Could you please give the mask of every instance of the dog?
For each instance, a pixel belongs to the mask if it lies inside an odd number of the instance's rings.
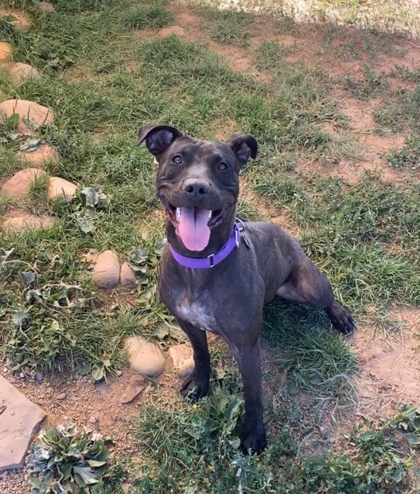
[[[266,446],[266,435],[263,419],[260,348],[263,306],[275,297],[288,301],[324,308],[334,327],[344,334],[352,333],[356,324],[350,313],[335,300],[329,281],[305,255],[297,240],[277,225],[260,222],[238,222],[235,217],[239,191],[239,171],[251,159],[257,157],[258,143],[252,135],[234,135],[225,143],[201,140],[189,137],[170,125],[147,125],[140,128],[137,145],[144,143],[158,164],[157,195],[166,210],[166,224],[167,242],[160,261],[158,282],[160,297],[191,341],[195,365],[195,369],[183,385],[181,392],[191,392],[195,400],[208,394],[211,370],[206,331],[223,337],[235,357],[242,377],[245,402],[245,428],[240,440],[243,451],[260,454]]]

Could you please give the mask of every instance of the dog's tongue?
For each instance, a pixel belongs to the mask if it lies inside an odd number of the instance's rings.
[[[209,218],[211,214],[210,210],[191,207],[189,208],[184,207],[182,208],[178,208],[177,213],[179,225],[178,228],[178,233],[183,243],[188,250],[195,251],[201,251],[205,249],[208,244],[210,236],[210,229],[208,225]]]

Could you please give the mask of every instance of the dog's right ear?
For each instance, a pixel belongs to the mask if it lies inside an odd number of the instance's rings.
[[[147,125],[141,127],[138,134],[137,146],[140,146],[146,139],[146,146],[150,153],[156,157],[160,156],[174,141],[176,139],[182,136],[182,133],[177,129],[168,125]]]

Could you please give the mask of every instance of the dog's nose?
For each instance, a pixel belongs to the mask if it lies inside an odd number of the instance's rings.
[[[195,200],[199,200],[204,198],[206,194],[208,194],[209,190],[209,186],[205,183],[199,180],[195,179],[190,179],[184,182],[184,190],[189,196]]]

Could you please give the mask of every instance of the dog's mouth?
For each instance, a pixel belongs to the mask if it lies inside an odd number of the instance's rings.
[[[166,208],[166,213],[168,218],[175,228],[178,235],[187,249],[193,251],[201,251],[205,249],[209,242],[211,231],[222,223],[228,210],[230,205],[227,204],[221,208],[216,210],[211,210],[194,207],[178,207],[168,204]]]

